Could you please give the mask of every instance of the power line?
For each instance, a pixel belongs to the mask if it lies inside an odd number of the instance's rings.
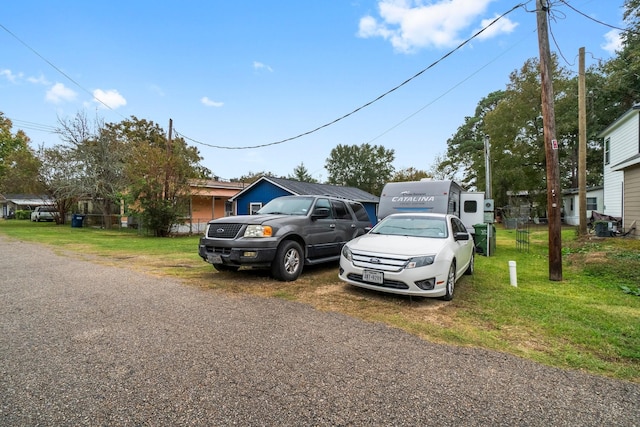
[[[125,118],[117,112],[110,106],[98,98],[91,92],[85,88],[54,64],[25,42],[3,25],[0,22],[0,28],[4,29],[4,30],[37,56],[79,88],[105,107],[119,115],[120,117]]]
[[[561,3],[565,5],[571,9],[575,12],[590,20],[599,24],[607,27],[625,32],[634,33],[632,34],[640,35],[640,34],[632,30],[624,29],[604,22],[596,19],[579,10],[572,6],[565,0],[559,0]]]
[[[51,133],[57,133],[57,128],[53,126],[38,123],[11,118],[7,117],[13,124],[22,129],[26,129],[44,132]]]
[[[460,49],[474,39],[501,19],[515,10],[526,5],[526,3],[519,3],[506,12],[496,18],[486,26],[479,30],[469,38],[460,43],[458,46],[448,52],[425,68],[403,82],[372,100],[344,115],[313,129],[292,137],[273,142],[258,145],[234,147],[210,144],[191,138],[174,130],[175,134],[185,139],[197,144],[219,149],[236,150],[263,148],[269,146],[277,145],[303,137],[321,130],[349,117],[373,104],[395,91],[399,89],[426,72]]]
[[[422,107],[375,137],[367,141],[367,143],[371,143],[385,135],[421,112],[445,96],[483,70],[520,44],[522,42],[530,36],[527,36],[509,48],[505,50],[499,55],[494,58],[460,81]],[[534,29],[532,33],[536,33]]]

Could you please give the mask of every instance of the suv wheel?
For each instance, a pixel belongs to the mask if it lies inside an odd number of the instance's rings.
[[[303,266],[303,252],[301,246],[296,242],[292,240],[282,242],[277,251],[276,256],[271,265],[271,272],[273,277],[282,281],[294,281],[300,276]]]

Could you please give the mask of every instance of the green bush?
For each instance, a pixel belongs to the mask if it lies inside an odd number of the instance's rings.
[[[16,219],[23,220],[30,220],[31,216],[31,211],[29,210],[17,210],[15,216]]]

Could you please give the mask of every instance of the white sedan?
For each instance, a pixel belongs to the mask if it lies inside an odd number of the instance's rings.
[[[350,241],[343,246],[340,261],[339,278],[352,285],[373,290],[398,294],[431,297],[439,297],[447,301],[453,298],[455,283],[463,274],[473,274],[475,249],[473,239],[460,219],[451,214],[419,213],[400,213],[387,216],[366,234]]]

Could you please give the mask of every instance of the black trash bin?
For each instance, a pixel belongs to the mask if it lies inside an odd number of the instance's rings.
[[[72,216],[71,227],[75,228],[79,228],[83,227],[83,223],[85,216],[86,215],[78,214],[73,214]]]

